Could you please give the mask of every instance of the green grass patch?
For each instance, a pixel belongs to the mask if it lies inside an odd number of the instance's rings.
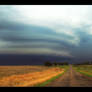
[[[78,72],[85,75],[89,77],[92,77],[92,75],[88,74],[89,73],[82,72],[79,70],[77,70]]]
[[[44,82],[39,84],[35,85],[35,87],[43,87],[56,79],[60,77],[64,74],[64,72],[60,74]]]
[[[80,66],[75,66],[77,67],[73,66],[73,67],[76,71],[80,73],[89,77],[92,77],[92,75],[90,74],[89,73],[91,73],[92,73],[92,69],[91,71],[92,67],[91,65],[91,67],[87,65],[83,66],[82,65]],[[87,72],[84,71],[88,71],[88,73]],[[83,71],[85,72],[82,72]]]
[[[56,76],[55,76],[48,80],[42,83],[36,85],[33,87],[43,87],[55,80],[62,76],[68,69],[70,67],[68,65],[66,66],[56,66],[64,69],[65,69],[64,72]]]

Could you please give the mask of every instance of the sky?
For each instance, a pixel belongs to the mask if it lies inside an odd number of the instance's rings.
[[[63,57],[70,58],[77,61],[77,60],[81,61],[86,60],[92,60],[92,5],[0,5],[0,53],[1,55],[8,54],[33,55],[45,55],[59,57]]]

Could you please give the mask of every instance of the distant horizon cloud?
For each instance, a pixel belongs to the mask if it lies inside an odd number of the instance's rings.
[[[68,5],[1,5],[0,8],[0,54],[6,54],[4,53],[11,54],[40,54],[49,55],[64,56],[73,58],[77,59],[81,58],[82,59],[91,58],[92,52],[91,53],[92,45],[92,15],[91,8],[92,10],[92,5]]]

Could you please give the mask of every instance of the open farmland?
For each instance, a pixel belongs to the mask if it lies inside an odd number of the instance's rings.
[[[0,87],[92,87],[92,65],[65,65],[63,66],[53,66],[49,67],[43,66],[1,66],[0,69]]]
[[[4,77],[7,77],[13,75],[17,75],[29,73],[34,72],[39,72],[44,70],[49,69],[49,67],[41,66],[0,66],[0,79]]]
[[[50,68],[42,66],[1,66],[0,69],[0,86],[13,87],[17,87],[30,86],[34,86],[36,84],[44,82],[49,79],[60,74],[64,72],[64,69],[57,67],[50,67]]]

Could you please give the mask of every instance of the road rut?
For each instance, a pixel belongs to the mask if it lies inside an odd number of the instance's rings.
[[[48,87],[92,87],[92,78],[86,77],[88,76],[83,75],[78,72],[77,72],[73,69],[71,65],[70,66],[70,67],[68,71],[64,73],[64,75],[55,80],[47,85],[45,86]]]

